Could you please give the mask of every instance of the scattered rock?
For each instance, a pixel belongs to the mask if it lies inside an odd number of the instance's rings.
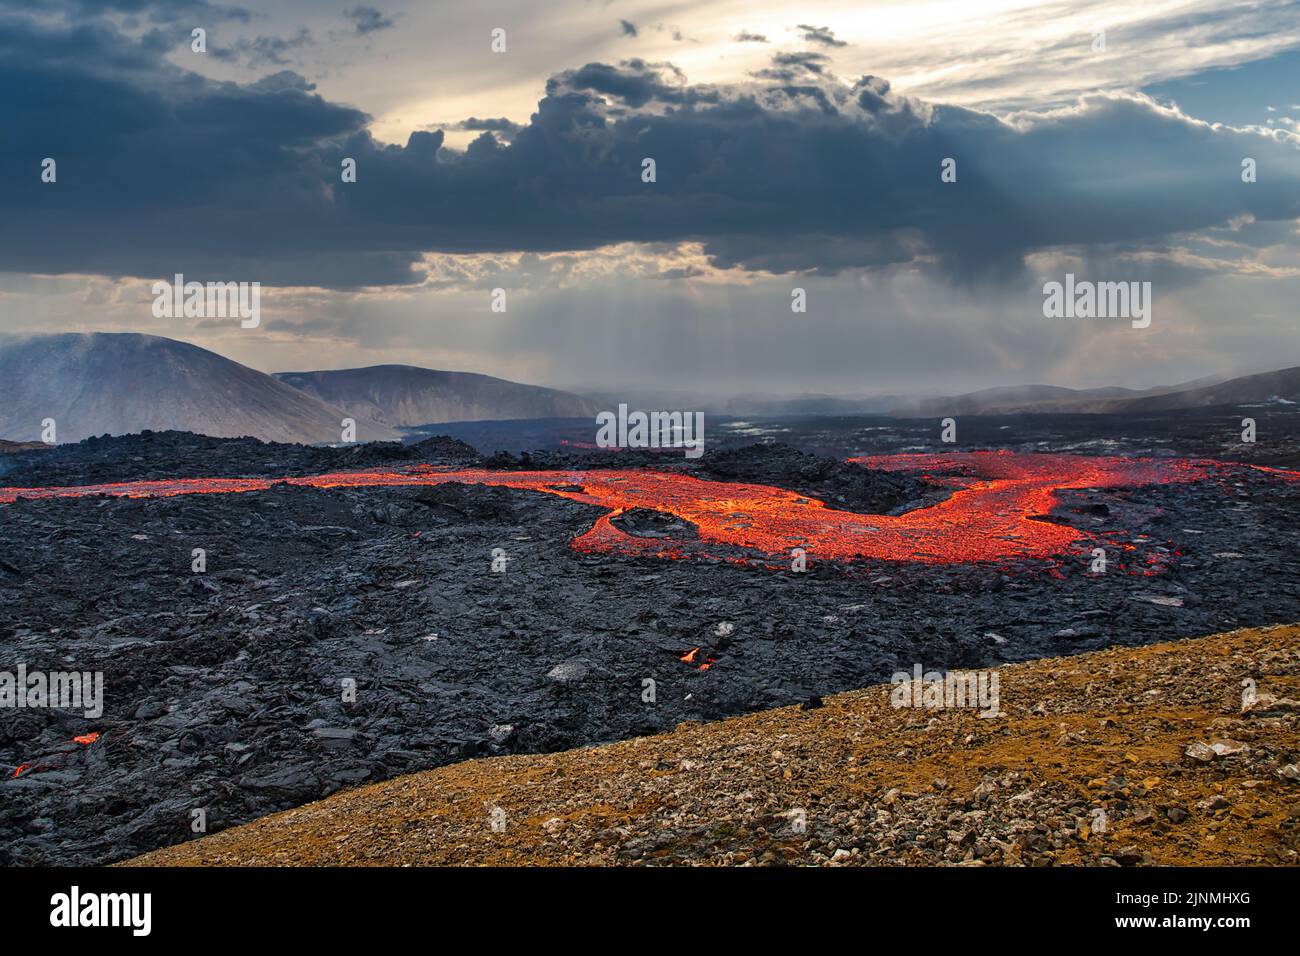
[[[561,662],[551,669],[546,675],[548,679],[561,684],[571,684],[583,682],[590,674],[590,668],[587,662],[577,659]]]
[[[1185,755],[1199,762],[1208,762],[1214,759],[1217,755],[1216,751],[1212,749],[1209,745],[1201,741],[1196,741],[1185,749]]]

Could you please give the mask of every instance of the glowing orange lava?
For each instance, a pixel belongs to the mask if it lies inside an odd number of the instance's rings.
[[[26,773],[50,769],[50,765],[38,763],[34,761],[23,763],[16,767],[12,774],[12,778],[17,778]],[[100,732],[91,732],[87,734],[73,737],[72,741],[83,746],[88,746],[98,740],[100,736]]]
[[[678,659],[686,663],[696,664],[699,670],[705,671],[711,668],[718,661],[715,657],[709,656],[702,662],[697,663],[697,659],[701,648],[697,646],[685,654]]]
[[[849,460],[876,469],[921,473],[955,490],[945,501],[898,516],[865,515],[828,508],[820,501],[792,491],[761,485],[711,481],[673,472],[638,469],[599,469],[582,472],[467,469],[446,470],[422,465],[398,471],[369,470],[280,479],[181,479],[33,489],[0,488],[0,503],[31,499],[93,496],[161,497],[196,493],[232,493],[267,489],[276,483],[312,487],[407,487],[459,482],[539,491],[607,509],[589,530],[575,537],[571,545],[579,551],[681,557],[707,552],[709,545],[723,545],[787,561],[792,548],[804,548],[812,559],[842,561],[862,559],[932,563],[964,563],[1047,557],[1064,553],[1089,533],[1069,526],[1037,520],[1054,506],[1057,492],[1066,488],[1123,487],[1203,480],[1223,468],[1245,468],[1207,460],[1126,458],[985,451],[978,452],[869,456]],[[699,537],[675,541],[637,537],[621,531],[610,519],[636,507],[667,512],[695,524]],[[1267,472],[1286,481],[1300,476],[1278,468]]]

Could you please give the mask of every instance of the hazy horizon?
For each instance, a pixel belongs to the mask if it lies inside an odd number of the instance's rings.
[[[1095,389],[1118,388],[1139,392],[1146,390],[1187,385],[1205,378],[1229,379],[1282,370],[1295,366],[1279,366],[1275,368],[1223,369],[1211,375],[1191,379],[1133,384],[1099,381],[1091,384],[1063,386],[1054,382],[1009,382],[966,390],[944,390],[940,388],[913,388],[828,392],[811,389],[780,391],[771,390],[715,391],[696,388],[630,388],[614,385],[505,380],[589,396],[616,397],[621,395],[632,401],[659,398],[697,398],[710,401],[729,401],[750,398],[770,400],[792,400],[821,397],[845,400],[868,400],[891,397],[912,398],[940,397],[994,389],[1021,389],[1039,387],[1060,387],[1086,391]],[[332,364],[314,368],[258,368],[256,364],[239,363],[274,376],[327,371],[342,371],[391,366],[419,368],[451,373],[489,375],[476,369],[462,368],[435,368],[410,362],[376,362],[363,365]],[[58,333],[0,333],[0,347],[7,342]],[[202,343],[175,336],[159,336],[214,351]],[[70,334],[87,334],[73,330]]]
[[[1300,2],[1237,6],[1178,1],[1152,10],[1104,0],[1062,8],[1031,3],[913,4],[813,2],[798,9],[751,3],[584,2],[380,3],[324,9],[292,0],[270,0],[255,11],[235,4],[0,0],[0,112],[12,146],[1,154],[9,228],[0,240],[0,332],[137,331],[188,341],[265,372],[400,364],[465,371],[569,390],[795,395],[948,394],[1016,384],[1142,388],[1300,365]],[[189,281],[261,283],[261,324],[248,330],[228,318],[156,319],[151,285],[180,273]],[[1150,323],[1044,316],[1044,285],[1069,275],[1094,283],[1150,283]],[[42,181],[44,159],[57,161],[57,179]],[[643,159],[655,159],[654,181],[643,181]]]

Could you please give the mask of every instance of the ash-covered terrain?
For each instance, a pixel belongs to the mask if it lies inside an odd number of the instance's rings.
[[[277,485],[262,491],[149,499],[95,497],[0,504],[0,669],[103,671],[105,712],[96,719],[55,709],[0,709],[0,863],[104,863],[191,838],[198,810],[209,832],[319,798],[341,788],[479,755],[557,750],[669,729],[684,720],[710,720],[888,680],[896,670],[967,668],[1300,619],[1300,584],[1292,565],[1300,540],[1300,483],[1244,468],[1210,481],[1063,492],[1051,515],[1125,549],[1102,575],[1077,555],[1014,564],[812,563],[804,574],[739,563],[580,553],[569,546],[604,510],[551,494],[468,484],[397,488],[318,488]],[[485,460],[457,441],[320,450],[161,432],[1,457],[0,486],[35,487],[183,477],[304,475],[349,468],[410,464],[582,469],[651,463],[715,480],[771,484],[824,500],[833,508],[883,514],[931,505],[949,492],[922,476],[874,472],[785,447],[725,449],[688,464],[679,456],[544,454],[523,461],[498,454]],[[838,454],[899,449],[903,437],[868,445],[869,428],[860,421],[840,427]],[[622,530],[646,536],[683,534],[669,518],[628,513]],[[1029,441],[1039,451],[1071,443],[1051,435]],[[1155,437],[1166,452],[1210,453]],[[206,569],[193,571],[194,549],[204,549]],[[1275,445],[1271,463],[1295,466]],[[824,439],[838,426],[819,422]]]

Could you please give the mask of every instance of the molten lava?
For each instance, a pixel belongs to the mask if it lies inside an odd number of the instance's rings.
[[[687,663],[696,664],[701,647],[696,647],[680,657],[680,660]],[[718,660],[709,654],[704,661],[697,664],[697,668],[702,671],[710,669]]]
[[[945,501],[898,516],[865,515],[828,508],[824,503],[792,491],[760,485],[711,481],[675,472],[640,469],[593,470],[577,475],[570,471],[500,471],[417,466],[399,471],[369,470],[280,479],[198,478],[35,489],[0,488],[0,504],[29,499],[95,496],[157,497],[199,493],[232,493],[267,489],[278,483],[315,488],[407,487],[459,482],[537,491],[604,508],[607,512],[571,543],[580,552],[679,557],[708,553],[709,545],[723,545],[786,560],[794,548],[804,548],[814,559],[836,561],[864,559],[934,563],[987,562],[1019,558],[1044,558],[1064,553],[1089,533],[1071,526],[1036,520],[1050,511],[1060,490],[1068,488],[1123,487],[1204,480],[1220,469],[1245,467],[1205,460],[1124,458],[984,451],[978,452],[868,456],[849,460],[876,469],[921,473],[955,490]],[[693,524],[699,533],[693,539],[676,541],[630,535],[611,523],[610,518],[634,508],[664,511]],[[1266,472],[1287,481],[1300,476],[1277,468]]]
[[[17,778],[26,773],[49,769],[51,765],[38,763],[34,761],[20,764],[13,772],[12,778]],[[73,736],[72,742],[84,746],[88,746],[99,740],[100,732],[91,732],[85,735]]]

